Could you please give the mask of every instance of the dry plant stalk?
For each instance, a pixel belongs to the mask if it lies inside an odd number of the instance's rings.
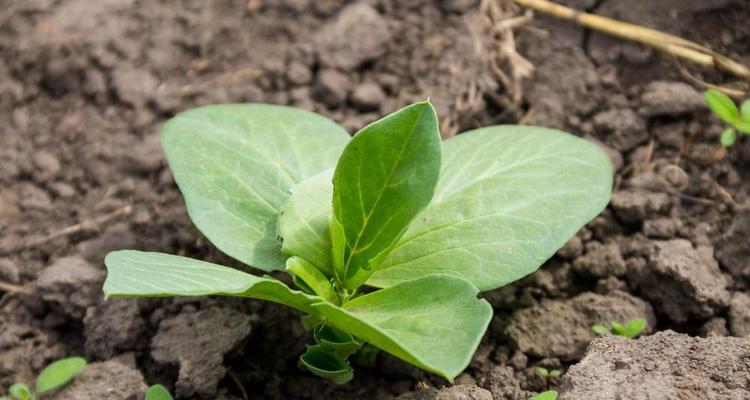
[[[510,0],[482,0],[476,10],[463,16],[463,21],[471,37],[472,46],[466,48],[467,51],[473,51],[474,55],[492,75],[493,83],[498,82],[505,90],[506,95],[499,95],[495,89],[487,91],[487,83],[478,76],[469,77],[453,100],[452,109],[440,122],[441,134],[444,138],[452,137],[475,116],[485,108],[483,100],[486,95],[501,109],[505,109],[509,106],[514,108],[522,100],[522,81],[533,73],[534,66],[517,52],[513,30],[523,26],[532,19],[532,10],[527,10],[523,15],[519,15],[520,8]]]
[[[583,26],[615,36],[634,41],[653,47],[679,58],[684,59],[705,67],[716,68],[732,74],[750,82],[750,71],[748,67],[726,57],[706,47],[680,37],[637,25],[583,12],[544,0],[514,0],[517,4],[563,19],[571,21]]]
[[[522,15],[517,15],[517,7],[508,1],[482,0],[480,4],[480,13],[483,17],[483,25],[490,32],[498,50],[489,60],[491,68],[499,80],[509,92],[514,102],[519,102],[522,98],[522,81],[533,74],[534,68],[532,63],[517,52],[515,41],[514,30],[527,23],[533,18],[532,12],[528,11]],[[502,65],[507,65],[510,75],[503,70]]]

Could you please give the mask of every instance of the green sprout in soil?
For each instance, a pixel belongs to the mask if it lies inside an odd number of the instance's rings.
[[[540,366],[537,370],[538,375],[544,378],[547,390],[549,390],[551,386],[551,381],[561,375],[561,371],[556,369],[548,369]]]
[[[553,390],[549,390],[544,392],[543,392],[536,395],[529,400],[556,400],[558,397],[558,392]]]
[[[610,333],[617,336],[622,336],[631,339],[635,338],[637,336],[646,328],[647,324],[646,320],[642,318],[636,318],[631,320],[624,325],[616,321],[611,322],[609,327],[602,325],[593,325],[592,330],[599,335]]]
[[[77,356],[58,360],[52,363],[43,369],[37,378],[35,387],[33,391],[26,384],[18,382],[13,384],[9,389],[9,396],[0,396],[0,400],[37,400],[43,398],[43,396],[62,387],[74,379],[86,365],[85,359]]]
[[[107,297],[151,297],[211,295],[247,297],[281,303],[301,311],[315,341],[300,358],[300,367],[340,384],[353,378],[352,363],[375,366],[377,348],[451,381],[468,365],[492,317],[492,307],[476,294],[508,284],[533,272],[610,201],[613,169],[607,156],[595,144],[556,130],[525,126],[494,126],[474,130],[442,142],[436,113],[428,101],[406,107],[363,128],[352,138],[342,127],[319,115],[287,107],[257,104],[216,105],[190,110],[171,119],[163,128],[161,139],[171,171],[185,199],[191,220],[216,247],[240,262],[267,272],[285,271],[292,284],[271,276],[258,277],[236,269],[175,255],[128,250],[112,252],[105,259],[109,274],[103,288]]]
[[[750,100],[745,100],[739,108],[732,99],[720,91],[711,89],[704,93],[704,100],[715,116],[729,125],[722,133],[720,137],[720,143],[725,147],[731,147],[735,142],[739,132],[746,135],[750,135]]]
[[[173,400],[173,398],[167,389],[163,385],[157,384],[149,387],[147,391],[145,396],[145,400]]]

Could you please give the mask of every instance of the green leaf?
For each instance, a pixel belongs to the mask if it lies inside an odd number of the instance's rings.
[[[9,389],[9,393],[13,396],[18,400],[27,400],[31,399],[31,392],[27,385],[20,383],[14,383]]]
[[[551,378],[555,378],[560,376],[562,371],[554,369],[556,370],[551,370],[549,373],[549,377]]]
[[[167,389],[163,386],[159,384],[150,386],[146,393],[145,400],[173,400],[173,398]]]
[[[42,394],[57,389],[70,382],[76,376],[77,376],[86,365],[86,360],[81,357],[71,357],[56,361],[45,367],[37,378],[35,390],[37,394]]]
[[[317,268],[305,260],[299,257],[293,256],[288,259],[286,263],[287,269],[297,278],[301,279],[310,290],[318,296],[328,301],[338,303],[338,297],[328,278]]]
[[[625,328],[625,326],[618,322],[617,321],[613,321],[610,325],[611,326],[611,330],[613,334],[621,336],[624,336]]]
[[[593,332],[599,335],[603,335],[610,332],[609,328],[605,326],[597,324],[598,325],[593,325],[591,329],[592,329]]]
[[[320,323],[313,331],[315,341],[324,349],[335,353],[344,358],[346,358],[359,349],[361,345],[355,339],[352,335],[340,329]]]
[[[736,137],[736,133],[734,129],[732,128],[727,128],[721,133],[720,138],[720,142],[722,146],[726,147],[730,147],[735,143]]]
[[[647,324],[646,320],[642,318],[637,318],[629,321],[623,330],[623,336],[630,338],[633,338],[639,335],[645,328]]]
[[[125,250],[108,253],[105,259],[108,274],[104,284],[104,292],[107,297],[149,297],[217,295],[246,297],[267,300],[287,305],[307,313],[313,313],[312,303],[322,301],[320,297],[308,295],[291,289],[278,280],[268,277],[257,277],[235,269],[184,257],[160,253]]]
[[[707,105],[716,116],[725,122],[730,124],[734,124],[738,122],[740,117],[739,111],[735,103],[728,96],[721,92],[713,89],[710,89],[704,93],[704,99]]]
[[[334,276],[333,265],[331,258],[331,239],[328,232],[328,227],[332,210],[331,199],[333,187],[331,182],[333,173],[332,169],[309,178],[291,188],[291,195],[279,213],[277,227],[279,236],[282,240],[282,246],[281,251],[288,256],[298,256],[310,262],[329,277]]]
[[[745,123],[750,124],[750,98],[749,100],[745,100],[741,105],[740,110],[740,117],[741,121]]]
[[[355,272],[370,270],[372,261],[387,253],[417,214],[426,207],[433,195],[440,171],[441,144],[436,113],[429,102],[423,102],[408,106],[367,126],[358,132],[345,148],[337,164],[333,178],[333,210],[336,220],[343,227],[345,239],[344,271],[337,271],[340,278],[350,290],[362,284],[369,273],[360,272],[361,276],[354,278]]]
[[[609,202],[613,176],[611,164],[607,155],[594,144],[561,131],[529,126],[496,126],[466,132],[444,142],[442,172],[434,198],[430,204],[409,227],[405,234],[367,282],[371,286],[385,287],[434,273],[441,273],[461,277],[470,281],[482,291],[494,289],[521,278],[535,270],[569,240],[581,227],[599,214]]]
[[[328,323],[397,357],[421,368],[452,380],[468,365],[492,317],[492,307],[484,300],[477,299],[477,289],[465,280],[444,275],[431,275],[402,283],[358,297],[340,307],[327,303],[317,303],[312,306],[328,319]]]
[[[110,253],[105,260],[109,273],[103,287],[108,297],[140,297],[225,295],[255,298],[281,303],[326,320],[333,326],[426,370],[451,379],[460,373],[468,364],[491,318],[492,310],[488,302],[476,298],[477,289],[464,279],[441,275],[431,275],[358,297],[341,307],[317,297],[290,289],[278,280],[258,277],[230,268],[188,258],[172,255],[127,250]]]
[[[353,378],[353,370],[343,357],[337,354],[326,350],[322,347],[318,345],[309,347],[307,351],[300,358],[300,365],[308,370],[317,376],[333,380],[336,384],[343,384],[349,381]]]
[[[740,121],[742,122],[738,122],[735,126],[739,131],[744,133],[746,134],[750,134],[750,121]]]
[[[549,370],[545,368],[541,367],[540,367],[538,368],[537,369],[537,374],[543,377],[548,377],[549,375]]]
[[[538,394],[534,396],[531,400],[556,400],[558,396],[557,392],[553,390],[549,390],[551,391],[546,391]]]
[[[319,115],[287,107],[257,104],[232,104],[201,107],[179,114],[168,122],[162,130],[162,142],[172,173],[185,198],[189,215],[194,223],[213,244],[228,255],[247,264],[267,271],[284,268],[285,256],[280,252],[281,244],[277,237],[276,223],[279,211],[289,196],[290,188],[307,178],[332,168],[349,139],[345,130],[329,120]]]

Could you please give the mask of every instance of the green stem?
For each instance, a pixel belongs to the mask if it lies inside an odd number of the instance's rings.
[[[313,265],[307,261],[297,256],[293,256],[288,259],[286,263],[286,269],[300,279],[317,295],[337,305],[341,304],[338,294],[332,285],[328,277]]]

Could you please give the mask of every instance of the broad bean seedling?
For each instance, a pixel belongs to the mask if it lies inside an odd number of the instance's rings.
[[[300,366],[319,376],[344,384],[353,377],[352,360],[374,364],[374,349],[383,350],[418,367],[452,380],[466,367],[490,321],[493,308],[477,294],[502,286],[534,271],[609,203],[613,173],[608,157],[596,145],[561,131],[527,126],[495,126],[473,130],[441,142],[435,110],[428,101],[406,107],[364,127],[352,138],[342,127],[319,115],[287,107],[258,104],[217,105],[198,108],[177,115],[164,126],[161,137],[166,157],[194,225],[220,250],[245,264],[267,272],[279,270],[290,274],[293,287],[271,276],[259,277],[236,269],[175,255],[127,250],[112,252],[105,259],[109,274],[103,288],[108,297],[138,297],[215,295],[248,297],[285,304],[302,312],[304,325],[312,331],[314,342],[300,358]]]

